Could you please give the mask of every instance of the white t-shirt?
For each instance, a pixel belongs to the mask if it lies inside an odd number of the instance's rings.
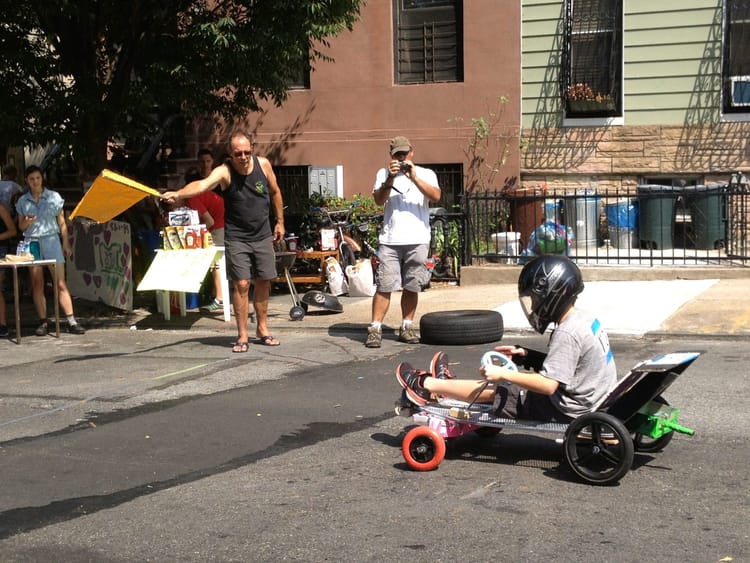
[[[418,244],[429,244],[431,235],[429,221],[429,201],[414,183],[402,173],[398,173],[393,180],[393,185],[388,199],[384,205],[384,217],[383,226],[379,236],[380,244],[396,246]],[[415,165],[415,172],[418,178],[433,186],[438,186],[437,176],[432,170]],[[386,180],[388,173],[386,167],[377,171],[373,192],[379,188]]]

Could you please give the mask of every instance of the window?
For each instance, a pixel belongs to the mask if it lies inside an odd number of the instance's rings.
[[[274,171],[281,191],[284,204],[290,214],[300,214],[307,211],[309,206],[309,195],[308,166],[274,166]]]
[[[563,54],[563,68],[561,74],[561,93],[566,116],[575,118],[586,117],[607,117],[621,115],[622,23],[622,0],[566,0],[565,44]]]
[[[462,201],[463,187],[463,168],[462,164],[425,164],[424,166],[432,170],[436,173],[441,191],[441,198],[439,202],[430,205],[436,207],[442,207],[451,212],[460,211]]]
[[[419,84],[439,82],[463,82],[463,51],[462,0],[394,0],[394,29],[395,81],[399,84]]]
[[[723,66],[723,109],[724,113],[750,112],[750,0],[726,0],[724,55]]]
[[[292,70],[294,75],[288,83],[289,90],[297,90],[310,89],[310,75],[311,69],[309,60],[305,58],[306,59],[300,61]]]

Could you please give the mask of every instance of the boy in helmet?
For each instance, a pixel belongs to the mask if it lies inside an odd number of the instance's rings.
[[[555,323],[556,327],[550,338],[547,354],[516,346],[498,346],[495,350],[513,359],[517,365],[534,371],[516,371],[500,366],[481,366],[480,373],[485,380],[457,380],[448,372],[446,355],[440,352],[433,358],[431,369],[433,374],[415,371],[406,363],[397,368],[397,378],[409,400],[418,405],[424,405],[435,395],[468,402],[495,403],[497,416],[540,421],[567,422],[591,410],[616,385],[617,373],[607,335],[598,320],[573,306],[584,286],[580,271],[572,261],[561,255],[545,255],[536,258],[524,266],[518,281],[519,300],[530,325],[542,335],[550,323]]]

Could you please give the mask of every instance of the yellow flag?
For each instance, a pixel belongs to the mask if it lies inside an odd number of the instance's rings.
[[[70,215],[70,219],[80,215],[94,220],[100,223],[106,222],[125,211],[148,195],[159,197],[159,192],[136,181],[106,169],[104,169]]]

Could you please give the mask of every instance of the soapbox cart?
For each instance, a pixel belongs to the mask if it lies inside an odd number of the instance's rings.
[[[678,424],[678,409],[669,406],[660,394],[697,359],[701,352],[675,352],[652,358],[636,365],[591,412],[578,417],[569,423],[540,422],[495,417],[492,405],[476,404],[444,399],[408,409],[401,402],[397,402],[397,413],[403,416],[411,415],[419,425],[408,431],[402,441],[402,453],[408,466],[414,470],[425,471],[436,469],[446,455],[446,441],[470,432],[489,437],[505,429],[562,435],[556,440],[562,443],[565,461],[579,478],[590,484],[609,484],[618,482],[630,469],[636,452],[656,452],[662,450],[671,440],[675,431],[691,435],[695,432]],[[483,362],[491,361],[500,354],[489,352],[483,358]],[[515,369],[511,362],[503,356],[506,366]]]

